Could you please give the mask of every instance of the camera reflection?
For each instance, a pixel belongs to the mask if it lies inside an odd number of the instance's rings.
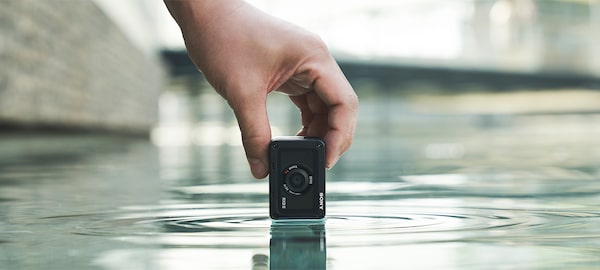
[[[269,257],[260,254],[253,257],[253,269],[326,269],[327,260],[326,247],[326,240],[324,222],[301,223],[294,221],[282,223],[274,222],[271,226],[270,253]]]

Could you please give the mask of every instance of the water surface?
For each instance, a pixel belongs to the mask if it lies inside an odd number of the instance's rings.
[[[2,134],[0,143],[0,269],[269,269],[512,269],[592,269],[600,267],[600,131],[600,115],[594,114],[436,114],[410,112],[406,104],[365,99],[361,105],[361,117],[354,146],[327,176],[328,219],[320,223],[275,224],[268,218],[267,181],[251,179],[241,147],[234,143],[154,144],[148,140],[90,135]]]

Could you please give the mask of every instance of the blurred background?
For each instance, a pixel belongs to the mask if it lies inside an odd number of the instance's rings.
[[[600,5],[594,0],[491,0],[313,1],[252,0],[251,3],[271,14],[293,22],[322,36],[361,98],[368,100],[372,96],[400,96],[409,112],[432,113],[488,114],[597,112],[600,104],[598,77],[600,73],[600,53],[595,45],[600,41]],[[236,132],[235,123],[221,99],[215,95],[187,58],[178,28],[161,1],[145,1],[141,0],[49,1],[4,1],[0,17],[0,57],[3,67],[0,71],[0,125],[5,129],[105,130],[141,134],[151,133],[156,144],[221,143],[213,140],[226,140],[214,133]],[[280,122],[297,121],[286,102],[274,101],[270,105],[276,132],[289,133]],[[238,143],[235,135],[225,137],[232,143]]]
[[[311,247],[318,262],[341,269],[397,269],[401,267],[431,269],[485,269],[492,265],[511,269],[556,268],[596,269],[599,262],[600,178],[600,34],[600,0],[303,0],[250,0],[257,8],[311,30],[323,38],[360,98],[360,110],[354,145],[327,175],[328,222],[310,245],[300,237],[297,253]],[[225,101],[215,93],[189,60],[178,28],[160,0],[0,0],[0,265],[13,269],[124,269],[265,269],[267,253],[275,262],[288,260],[272,246],[272,223],[267,216],[269,190],[265,181],[251,181],[235,118]],[[272,93],[267,101],[273,135],[291,135],[300,128],[300,114],[286,96]],[[293,230],[283,243],[296,243]]]

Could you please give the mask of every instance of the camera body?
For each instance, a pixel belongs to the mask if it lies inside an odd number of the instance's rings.
[[[269,185],[270,207],[270,215],[272,219],[320,219],[325,217],[325,145],[323,141],[317,138],[294,136],[274,138],[271,142],[269,149],[270,166]]]

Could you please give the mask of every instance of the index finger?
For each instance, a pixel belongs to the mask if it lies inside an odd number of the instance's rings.
[[[358,98],[348,81],[334,59],[330,57],[328,61],[316,67],[318,75],[313,85],[315,91],[323,101],[329,108],[328,117],[328,123],[329,129],[323,139],[327,146],[326,161],[326,165],[329,169],[336,163],[339,157],[351,146],[355,130],[358,113]]]

